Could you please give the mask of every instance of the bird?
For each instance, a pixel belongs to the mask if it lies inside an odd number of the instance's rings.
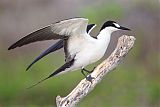
[[[43,79],[29,87],[27,88],[31,88],[48,79],[54,76],[55,76],[72,71],[78,70],[80,69],[82,74],[83,74],[88,81],[92,82],[93,77],[89,76],[88,76],[83,72],[85,71],[89,73],[93,71],[95,67],[91,70],[89,70],[85,69],[86,66],[95,62],[96,62],[101,59],[104,55],[107,49],[110,42],[111,34],[116,31],[121,30],[130,30],[130,29],[119,25],[119,24],[114,21],[109,20],[104,23],[100,29],[98,33],[97,37],[90,36],[90,32],[91,32],[93,28],[95,28],[96,24],[89,24],[89,19],[79,17],[81,18],[72,18],[53,23],[52,24],[33,32],[26,36],[22,38],[9,47],[8,50],[9,50],[29,44],[35,42],[47,40],[57,40],[59,41],[52,45],[38,56],[27,68],[26,70],[27,70],[34,64],[39,60],[45,56],[62,48],[63,48],[65,55],[65,62],[62,66],[57,69],[47,77]]]

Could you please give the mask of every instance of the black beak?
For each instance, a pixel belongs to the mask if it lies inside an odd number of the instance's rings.
[[[131,29],[120,26],[119,29],[124,30],[129,30]]]

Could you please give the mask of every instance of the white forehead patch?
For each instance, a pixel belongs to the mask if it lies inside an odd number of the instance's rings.
[[[119,24],[115,23],[112,23],[118,28],[121,26]]]

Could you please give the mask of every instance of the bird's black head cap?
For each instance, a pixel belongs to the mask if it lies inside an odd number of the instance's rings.
[[[114,21],[108,21],[104,23],[100,30],[100,31],[106,28],[107,27],[116,27],[116,28],[118,27],[114,25],[116,24],[113,24],[117,22]]]
[[[120,30],[131,30],[125,27],[121,26],[114,21],[108,21],[104,23],[100,30],[100,31],[106,28],[107,27],[112,27],[116,28]]]

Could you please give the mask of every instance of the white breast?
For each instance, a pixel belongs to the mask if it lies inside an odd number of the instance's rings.
[[[103,57],[105,53],[107,48],[110,41],[110,34],[105,31],[101,31],[97,38],[97,39],[92,38],[92,37],[87,34],[84,35],[72,36],[72,38],[70,38],[70,41],[68,45],[68,49],[70,53],[75,55],[75,61],[73,67],[76,68],[81,68],[86,66],[97,61]]]
[[[82,47],[80,51],[76,54],[75,61],[76,59],[75,64],[76,65],[78,65],[76,66],[81,68],[86,66],[97,61],[103,57],[105,53],[109,43],[110,39],[109,37],[107,40],[107,41],[96,39],[92,40],[90,39],[86,39],[87,41],[82,43],[82,44],[79,45]]]

